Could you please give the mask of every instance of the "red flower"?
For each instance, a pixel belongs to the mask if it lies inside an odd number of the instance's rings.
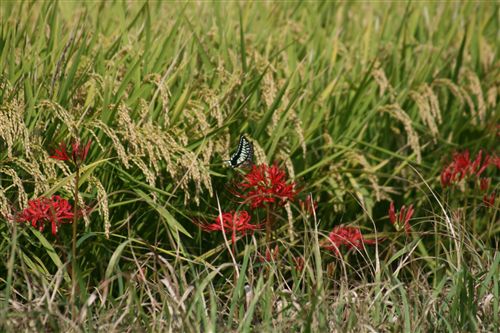
[[[248,202],[250,202],[252,208],[262,207],[268,203],[272,203],[285,204],[287,200],[293,201],[297,193],[294,182],[287,183],[285,171],[279,168],[276,164],[269,166],[265,164],[253,165],[252,170],[246,175],[244,177],[243,181],[237,184],[236,187],[249,191],[244,194],[234,192],[234,194]]]
[[[441,173],[440,179],[441,177],[441,183],[442,187],[445,187],[450,185],[452,181],[453,175],[452,177],[452,172],[449,167],[446,167]]]
[[[313,214],[317,209],[318,205],[316,201],[315,202],[310,194],[309,194],[305,200],[303,200],[299,199],[299,205],[302,211],[306,213],[306,215],[313,215]]]
[[[61,142],[59,146],[59,149],[55,149],[54,154],[55,155],[50,156],[51,158],[64,161],[68,161],[70,159],[67,153],[66,148],[66,144],[62,142]]]
[[[480,190],[483,191],[483,192],[488,190],[490,183],[490,179],[488,178],[481,178],[480,181]]]
[[[391,201],[389,209],[389,218],[391,222],[395,227],[397,231],[401,231],[404,227],[406,233],[409,234],[411,230],[411,227],[409,222],[414,212],[413,205],[410,205],[407,211],[405,206],[403,205],[400,210],[399,214],[396,214],[394,204],[395,203]]]
[[[485,171],[488,166],[493,164],[492,161],[492,157],[488,154],[485,155],[483,160],[481,164],[481,161],[482,151],[480,151],[476,159],[472,165],[472,173],[476,173],[474,174],[478,177],[480,177],[483,172]]]
[[[489,195],[485,194],[483,197],[483,202],[486,206],[491,207],[493,207],[496,197],[496,192],[493,192]]]
[[[277,260],[279,256],[279,248],[277,244],[276,244],[275,248],[272,250],[269,249],[269,247],[266,247],[266,249],[265,256],[262,256],[259,252],[259,260],[262,262],[266,262],[277,261]]]
[[[364,238],[359,228],[355,227],[345,226],[336,226],[331,233],[330,231],[328,242],[330,245],[325,246],[326,250],[331,250],[335,254],[340,256],[340,247],[345,246],[348,250],[352,248],[362,249],[365,244],[375,244],[375,240],[368,240]]]
[[[294,257],[292,258],[294,262],[295,265],[294,265],[297,272],[302,272],[304,268],[305,262],[304,263],[304,258],[300,256],[296,257]]]
[[[57,234],[58,225],[64,223],[71,223],[74,216],[71,205],[67,200],[56,195],[51,198],[42,197],[28,201],[28,207],[21,212],[17,218],[17,222],[30,222],[33,227],[37,228],[41,231],[43,231],[46,223],[51,223],[51,230],[53,235]]]
[[[500,169],[500,157],[498,156],[493,156],[491,160],[491,164],[496,166],[497,169]]]
[[[453,157],[453,161],[445,167],[441,174],[441,183],[443,187],[449,186],[454,182],[461,180],[469,173],[470,173],[472,165],[470,159],[470,154],[468,150],[461,153],[454,153]],[[474,164],[477,164],[477,158]],[[479,158],[481,154],[480,152]]]
[[[74,163],[78,165],[85,161],[91,144],[91,140],[88,141],[86,145],[82,147],[77,139],[71,145],[71,153],[69,156],[68,154],[65,142],[60,143],[59,148],[54,151],[54,155],[50,156],[50,157],[58,160],[67,161],[71,160]]]
[[[208,232],[221,231],[227,233],[232,232],[232,243],[234,244],[236,241],[236,231],[244,235],[249,231],[260,229],[260,225],[249,224],[251,218],[247,211],[243,211],[234,212],[234,211],[223,213],[215,219],[215,223],[209,224],[198,224],[203,230]]]
[[[475,160],[471,162],[469,150],[467,150],[461,153],[455,153],[453,156],[453,161],[444,168],[441,174],[441,183],[444,188],[463,179],[474,175],[478,177],[483,173],[490,164],[496,164],[495,158],[492,159],[490,155],[486,154],[483,160],[483,153],[481,149],[478,154]]]

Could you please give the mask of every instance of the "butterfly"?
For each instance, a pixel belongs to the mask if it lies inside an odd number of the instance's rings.
[[[231,157],[230,160],[225,161],[233,168],[237,168],[243,165],[247,166],[253,164],[253,152],[254,154],[253,144],[243,135],[241,135],[240,138],[237,150]]]

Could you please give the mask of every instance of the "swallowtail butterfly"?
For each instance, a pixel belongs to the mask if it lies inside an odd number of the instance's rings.
[[[227,162],[232,168],[236,168],[245,165],[251,165],[253,160],[253,144],[243,135],[241,135],[240,138],[237,150],[231,157]]]

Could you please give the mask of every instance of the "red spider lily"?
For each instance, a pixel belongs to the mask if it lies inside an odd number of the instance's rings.
[[[80,141],[76,140],[71,145],[71,154],[68,154],[67,148],[64,142],[60,143],[59,148],[54,151],[54,155],[49,157],[59,160],[66,161],[72,161],[75,165],[79,165],[84,162],[88,154],[91,143],[90,139],[85,146],[81,146]]]
[[[490,179],[488,178],[481,178],[480,181],[480,190],[483,191],[483,192],[488,190],[490,183]]]
[[[409,234],[411,231],[411,227],[409,222],[414,212],[413,205],[410,205],[407,211],[405,206],[403,204],[398,215],[395,211],[394,202],[391,202],[389,209],[389,217],[391,222],[395,227],[397,231],[401,231],[404,227],[406,233]]]
[[[482,150],[481,149],[473,162],[470,158],[470,154],[468,150],[461,153],[454,153],[452,162],[447,165],[443,170],[441,174],[441,183],[444,188],[463,179],[474,175],[478,177],[483,173],[490,164],[495,164],[496,162],[494,157],[493,160],[489,154],[485,154],[484,159]]]
[[[490,165],[491,157],[489,154],[486,154],[482,162],[481,163],[482,154],[482,150],[480,150],[476,158],[476,160],[472,163],[471,172],[476,174],[477,177],[480,177],[482,173],[486,170],[486,168]]]
[[[269,247],[266,247],[265,256],[262,256],[259,252],[259,261],[264,262],[266,262],[277,261],[279,256],[279,248],[277,244],[276,244],[275,248],[271,250],[270,251]]]
[[[491,160],[491,164],[496,166],[497,169],[500,169],[500,157],[498,156],[493,156]]]
[[[243,198],[245,202],[249,202],[253,209],[260,207],[262,207],[268,203],[272,203],[285,204],[287,200],[293,201],[297,193],[294,182],[287,183],[286,175],[285,171],[281,169],[275,164],[269,166],[265,164],[253,165],[252,170],[246,175],[244,177],[243,181],[237,184],[236,187],[244,190],[248,190],[248,192],[244,194],[234,192],[237,197]]]
[[[231,232],[232,236],[231,241],[232,239],[233,246],[236,242],[236,233],[238,232],[244,236],[248,231],[253,231],[258,229],[262,226],[258,225],[250,224],[251,217],[248,212],[243,210],[234,212],[234,211],[223,213],[215,219],[215,223],[209,224],[198,224],[203,230],[208,232],[221,231],[227,233]]]
[[[303,200],[299,199],[299,205],[302,211],[306,213],[306,215],[313,215],[313,213],[317,210],[318,204],[317,202],[313,200],[312,196],[309,194],[305,200]]]
[[[74,216],[71,205],[67,200],[55,195],[50,198],[42,197],[28,201],[28,207],[21,212],[17,218],[17,222],[30,222],[33,227],[37,228],[41,231],[43,231],[46,223],[51,223],[51,231],[54,236],[57,232],[59,224],[66,223],[71,223]]]
[[[51,157],[51,158],[63,161],[67,161],[70,159],[67,153],[66,148],[66,144],[62,142],[59,145],[59,149],[55,149],[54,151],[54,155],[49,156]]]
[[[483,197],[483,202],[486,206],[491,207],[493,207],[495,202],[496,196],[496,192],[493,192],[489,195],[485,194]]]
[[[296,257],[294,257],[292,258],[294,262],[294,266],[296,271],[298,272],[302,272],[304,268],[305,264],[304,258],[300,256]]]
[[[364,238],[359,228],[355,227],[345,226],[336,226],[333,230],[329,235],[328,244],[332,244],[330,245],[324,246],[326,249],[332,251],[336,255],[340,256],[340,247],[345,246],[348,250],[353,248],[362,249],[365,244],[375,244],[376,240],[368,240]]]

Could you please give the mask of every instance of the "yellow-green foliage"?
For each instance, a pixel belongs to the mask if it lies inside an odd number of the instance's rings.
[[[468,149],[475,154],[481,149],[498,155],[500,67],[498,59],[499,6],[493,2],[363,2],[297,1],[214,2],[110,1],[80,1],[1,2],[0,12],[0,253],[6,260],[0,267],[1,310],[0,323],[9,329],[38,330],[194,331],[248,330],[255,324],[255,331],[477,331],[498,329],[498,269],[498,205],[486,209],[479,192],[446,192],[440,187],[439,174],[453,152]],[[219,209],[239,209],[237,200],[229,194],[234,181],[246,170],[233,170],[223,165],[235,148],[241,133],[254,142],[255,163],[278,163],[298,185],[303,201],[309,192],[319,204],[314,216],[305,216],[297,201],[286,205],[276,223],[275,238],[284,260],[281,266],[260,264],[260,237],[250,235],[235,257],[226,256],[226,244],[202,234],[193,221],[213,220]],[[60,142],[93,140],[79,183],[80,207],[86,206],[79,229],[80,316],[68,321],[69,228],[61,227],[58,237],[46,236],[26,224],[12,223],[30,199],[57,194],[69,199],[73,197],[75,171],[66,163],[50,158]],[[339,224],[359,225],[368,237],[388,240],[374,250],[338,261],[321,249],[329,231]],[[402,239],[387,221],[388,201],[416,206],[415,236]],[[305,270],[300,274],[292,270],[292,256],[306,257]],[[498,191],[498,172],[490,172],[491,192]]]

